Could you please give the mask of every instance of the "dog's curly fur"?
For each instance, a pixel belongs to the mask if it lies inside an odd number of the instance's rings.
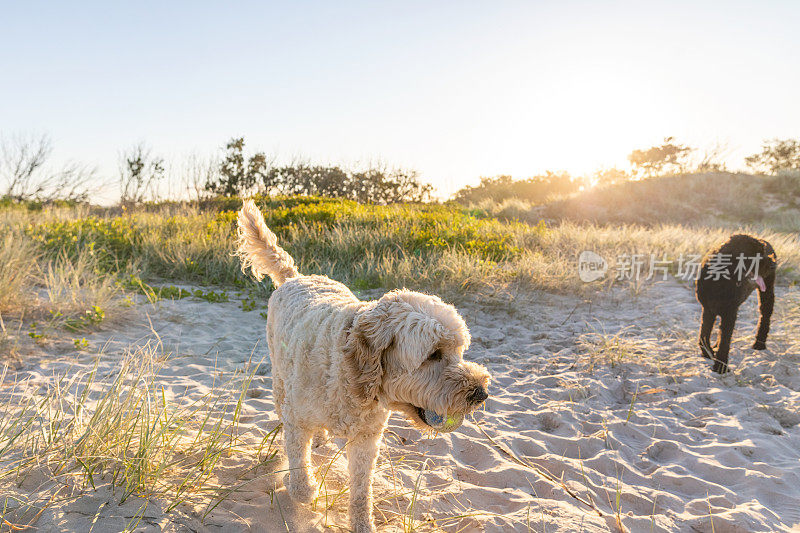
[[[287,488],[293,500],[306,503],[315,499],[317,489],[309,468],[312,436],[325,430],[347,439],[348,468],[350,477],[350,522],[356,532],[375,531],[372,515],[371,479],[383,432],[392,409],[403,413],[418,429],[431,430],[425,421],[424,409],[461,416],[475,410],[488,396],[489,373],[482,366],[462,359],[470,341],[469,331],[456,309],[435,296],[404,290],[391,291],[377,301],[359,301],[345,285],[323,276],[301,276],[289,254],[278,246],[276,237],[266,226],[261,213],[252,201],[246,201],[238,216],[239,254],[243,270],[249,267],[258,280],[268,274],[276,286],[268,305],[267,338],[272,366],[275,407],[284,427],[285,446],[290,468]]]
[[[696,296],[703,309],[699,340],[702,356],[714,360],[713,371],[720,373],[727,373],[730,345],[739,307],[757,287],[756,281],[751,277],[739,279],[735,272],[736,261],[740,254],[745,259],[759,257],[758,270],[755,275],[759,277],[764,289],[758,291],[760,317],[753,349],[765,350],[775,298],[774,289],[776,274],[777,259],[774,249],[768,241],[743,234],[731,235],[727,241],[707,253],[702,263],[700,273],[696,283]],[[714,280],[709,271],[714,257],[725,257],[731,260],[724,268],[718,269],[725,274]],[[715,348],[711,346],[710,337],[717,316],[720,317],[719,334]]]

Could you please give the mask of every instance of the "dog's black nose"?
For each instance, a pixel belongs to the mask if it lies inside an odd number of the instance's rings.
[[[469,395],[467,399],[471,403],[475,404],[479,404],[486,400],[489,396],[485,388],[481,387],[476,387]]]

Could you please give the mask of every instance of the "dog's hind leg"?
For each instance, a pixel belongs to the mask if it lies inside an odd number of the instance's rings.
[[[314,432],[312,442],[314,449],[323,445],[327,442],[329,435],[326,429],[320,428]]]
[[[309,503],[317,497],[317,488],[311,476],[310,468],[311,456],[311,445],[312,431],[284,421],[284,429],[285,447],[290,469],[288,477],[284,476],[284,482],[292,499],[301,503]]]
[[[273,377],[273,402],[276,413],[278,418],[282,420],[282,405],[284,401],[285,397],[285,391],[283,383],[281,379],[277,377]]]
[[[347,442],[348,467],[350,482],[350,495],[349,512],[352,530],[357,533],[372,533],[376,531],[373,524],[372,507],[372,476],[378,453],[381,438],[380,434],[376,436],[371,435],[358,437]]]
[[[717,351],[713,358],[714,362],[713,371],[719,373],[726,373],[728,370],[728,359],[731,340],[737,316],[737,309],[727,311],[721,315],[721,321],[719,329],[719,346]]]
[[[701,325],[699,337],[699,345],[701,349],[701,353],[703,357],[710,359],[714,359],[714,352],[711,346],[710,335],[713,328],[716,317],[714,313],[705,308],[703,308]]]
[[[755,341],[753,345],[753,349],[758,350],[762,350],[766,348],[766,343],[767,337],[770,327],[771,316],[773,311],[775,298],[774,289],[775,277],[765,279],[766,285],[766,291],[762,292],[758,291],[760,317],[759,318],[758,327]]]

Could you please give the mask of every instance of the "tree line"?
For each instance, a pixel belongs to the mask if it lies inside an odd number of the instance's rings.
[[[262,151],[248,156],[244,153],[244,138],[234,138],[226,144],[224,156],[215,175],[209,177],[205,185],[205,190],[215,195],[234,196],[245,196],[253,193],[291,195],[314,195],[349,199],[364,203],[385,204],[403,202],[422,202],[428,200],[433,189],[431,185],[420,181],[418,174],[414,171],[374,167],[358,170],[350,170],[337,166],[313,165],[302,161],[280,166],[274,164]]]
[[[258,193],[266,195],[314,195],[350,199],[364,203],[388,204],[402,202],[422,202],[430,200],[433,188],[413,170],[391,169],[377,165],[359,169],[351,169],[336,165],[319,165],[300,160],[280,165],[263,151],[247,153],[245,138],[231,138],[223,147],[221,155],[215,158],[189,157],[177,171],[184,196],[199,200],[215,196],[246,196]],[[603,185],[661,175],[694,172],[722,172],[727,170],[724,163],[725,148],[718,146],[703,152],[667,137],[660,145],[634,150],[628,155],[629,169],[603,169],[587,176],[571,176],[565,172],[550,172],[519,180],[507,176],[483,177],[477,186],[466,186],[453,195],[456,202],[471,203],[486,198],[497,200],[514,197],[540,203],[550,196],[568,194],[589,186]],[[48,136],[17,136],[0,138],[0,199],[7,201],[87,201],[91,188],[97,186],[97,169],[72,161],[57,167],[51,163],[53,144]],[[127,205],[159,200],[163,184],[167,181],[167,160],[141,142],[119,154],[118,182],[120,203]],[[747,166],[756,173],[771,174],[800,171],[800,139],[772,139],[764,142],[760,151],[744,159]]]
[[[565,172],[550,172],[523,179],[514,180],[511,176],[482,177],[478,185],[464,187],[455,193],[454,198],[458,202],[468,204],[477,203],[486,198],[498,201],[510,198],[518,198],[534,203],[541,203],[552,197],[573,193],[586,188],[673,174],[720,172],[728,172],[724,160],[726,148],[718,144],[704,151],[676,142],[673,137],[667,137],[661,144],[647,148],[634,150],[628,155],[629,169],[612,168],[599,170],[589,175],[573,176]],[[773,139],[764,142],[760,151],[744,159],[749,170],[757,174],[776,174],[786,173],[800,182],[800,140],[788,139]]]
[[[280,195],[314,195],[350,199],[364,203],[386,204],[402,202],[422,202],[430,200],[433,186],[422,181],[416,171],[374,165],[353,169],[337,165],[312,164],[301,160],[279,165],[263,152],[245,153],[245,139],[239,136],[226,143],[219,157],[206,158],[192,154],[173,173],[179,174],[183,196],[198,201],[217,196]],[[52,164],[53,143],[48,136],[19,135],[0,138],[0,200],[7,202],[33,201],[38,202],[86,202],[90,192],[98,187],[98,174],[95,168],[73,163],[59,167]],[[162,191],[168,180],[168,164],[165,158],[142,142],[121,152],[118,157],[118,172],[117,181],[120,205],[132,205],[164,199]]]

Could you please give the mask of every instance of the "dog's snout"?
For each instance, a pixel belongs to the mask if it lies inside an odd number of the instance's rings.
[[[489,396],[488,393],[484,387],[481,386],[477,387],[469,394],[468,399],[469,402],[475,404],[479,404],[486,400]]]

